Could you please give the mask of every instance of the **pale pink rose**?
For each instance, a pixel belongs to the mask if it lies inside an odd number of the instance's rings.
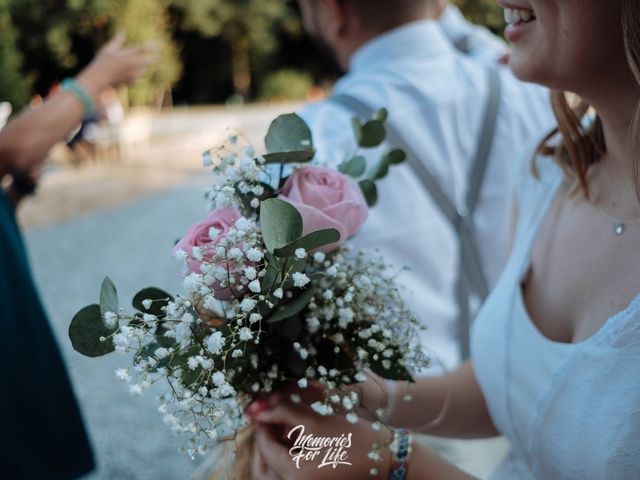
[[[188,254],[187,267],[190,272],[197,273],[202,273],[201,268],[202,263],[210,263],[215,253],[216,248],[220,241],[227,236],[228,232],[235,224],[237,220],[241,218],[241,214],[236,208],[228,207],[227,208],[219,209],[213,211],[202,221],[190,227],[186,234],[175,246],[173,250],[174,256],[180,249]],[[217,299],[226,300],[231,299],[233,293],[227,288],[222,288],[218,281],[210,285],[212,289],[216,291],[215,295]],[[238,279],[240,275],[237,271],[237,267],[233,262],[227,266],[221,265],[230,269],[231,274]],[[200,247],[202,252],[202,260],[195,259],[192,253],[192,247]],[[218,233],[215,239],[211,239],[210,234],[212,228],[216,229]]]
[[[299,211],[303,218],[303,236],[318,230],[334,228],[340,233],[340,241],[324,246],[320,250],[326,253],[337,248],[358,232],[368,216],[368,209],[366,201],[358,185],[350,178],[337,171],[328,168],[309,166],[295,171],[286,181],[279,198],[290,203]]]

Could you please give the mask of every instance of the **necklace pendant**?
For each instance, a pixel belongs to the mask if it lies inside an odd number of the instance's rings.
[[[614,231],[616,235],[616,236],[620,236],[624,233],[625,229],[625,225],[623,223],[619,223],[619,222],[614,224]]]

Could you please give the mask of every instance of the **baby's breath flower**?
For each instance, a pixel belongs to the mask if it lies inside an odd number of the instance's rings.
[[[259,280],[256,279],[249,283],[249,290],[255,293],[260,293],[261,291],[261,286]]]
[[[294,287],[300,288],[304,287],[310,283],[310,279],[309,278],[306,274],[298,272],[296,272],[292,275]]]

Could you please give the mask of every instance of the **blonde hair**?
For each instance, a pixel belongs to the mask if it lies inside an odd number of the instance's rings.
[[[583,118],[592,111],[587,103],[578,98],[571,98],[564,92],[555,91],[551,95],[551,102],[558,126],[543,139],[536,153],[543,155],[553,155],[556,161],[563,169],[567,177],[575,180],[574,190],[581,190],[588,199],[589,195],[589,186],[587,176],[589,168],[600,160],[606,152],[606,145],[601,120],[596,114],[594,121],[585,123]],[[622,20],[625,48],[631,70],[640,86],[640,0],[622,0]],[[630,133],[634,145],[633,166],[636,192],[640,200],[640,145],[637,137],[640,133],[640,104],[633,120]],[[559,144],[554,140],[559,133],[562,139]]]

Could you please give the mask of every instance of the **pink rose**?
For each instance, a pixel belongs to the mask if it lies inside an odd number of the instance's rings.
[[[202,221],[192,226],[185,235],[175,246],[173,250],[174,255],[181,250],[187,254],[187,267],[190,272],[197,273],[202,273],[201,268],[203,263],[211,262],[214,256],[216,248],[220,241],[227,236],[228,232],[235,224],[237,220],[241,218],[241,214],[236,208],[230,207],[213,211]],[[223,288],[218,281],[210,285],[216,292],[215,295],[217,299],[226,300],[232,299],[232,292],[227,288]],[[197,260],[192,253],[193,247],[200,247],[203,259]],[[230,264],[226,267],[230,269],[232,274],[236,274],[237,266]],[[218,233],[214,240],[211,238],[210,233],[212,228],[216,229]]]
[[[326,253],[334,250],[359,231],[368,216],[368,209],[366,201],[358,185],[345,175],[335,170],[319,167],[306,167],[295,171],[286,181],[279,198],[290,203],[299,211],[303,218],[303,236],[318,230],[334,228],[340,232],[340,240],[336,243],[324,246],[320,250]]]

